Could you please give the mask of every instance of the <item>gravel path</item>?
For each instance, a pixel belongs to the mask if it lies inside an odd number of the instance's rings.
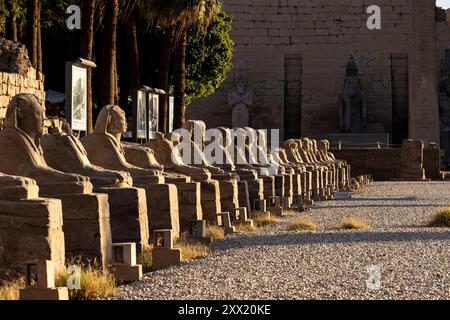
[[[353,196],[351,200],[319,203],[314,209],[301,215],[315,222],[319,227],[319,232],[286,232],[287,223],[296,217],[286,219],[281,223],[257,233],[235,235],[213,245],[213,253],[206,258],[148,274],[140,282],[121,287],[116,299],[336,299],[450,299],[450,231],[446,229],[430,229],[423,226],[438,208],[450,205],[450,182],[433,182],[419,183],[388,182],[374,184],[366,188],[364,192]],[[373,227],[368,231],[340,231],[335,228],[347,217],[364,219]],[[378,290],[369,289],[367,283],[368,278],[377,279],[377,270],[381,271],[379,282],[375,280]]]

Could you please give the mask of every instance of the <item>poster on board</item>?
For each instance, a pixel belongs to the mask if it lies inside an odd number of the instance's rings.
[[[70,62],[66,62],[66,116],[71,126],[72,130],[81,131],[87,131],[87,68],[76,65]]]
[[[146,119],[147,105],[147,92],[140,90],[135,90],[133,97],[133,138],[138,139],[147,139],[147,123]]]
[[[158,133],[159,129],[159,96],[160,95],[156,94],[149,93],[149,97],[148,118],[148,138],[151,139],[156,139],[156,134]]]

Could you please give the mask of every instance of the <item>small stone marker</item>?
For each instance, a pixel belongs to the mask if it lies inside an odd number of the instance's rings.
[[[154,248],[152,252],[152,266],[154,270],[160,269],[181,263],[181,250],[173,248],[173,241],[172,230],[168,229],[164,230],[155,230],[153,234],[153,240]]]
[[[118,243],[113,245],[113,264],[111,267],[116,280],[120,282],[132,282],[139,281],[142,277],[143,273],[142,269],[142,265],[136,264],[136,243]]]
[[[27,264],[26,273],[26,288],[20,290],[20,300],[69,300],[69,296],[67,287],[62,287],[56,288],[54,275],[55,271],[53,261],[35,261]]]
[[[248,220],[247,209],[248,208],[242,207],[238,208],[235,208],[234,210],[236,218],[236,219],[234,223],[240,225],[246,225],[252,227],[253,227],[253,220],[249,219]]]
[[[225,235],[229,235],[235,233],[236,231],[234,226],[232,226],[230,215],[230,213],[228,212],[224,212],[219,214],[220,215],[222,220],[225,233]]]
[[[276,196],[271,196],[273,197],[269,197],[269,209],[270,213],[275,215],[276,216],[282,216],[283,214],[283,209],[281,205],[281,202],[280,197]]]
[[[205,245],[209,245],[213,242],[213,238],[210,236],[208,237],[206,233],[206,220],[193,220],[189,222],[189,240],[191,240],[195,242],[199,242]]]

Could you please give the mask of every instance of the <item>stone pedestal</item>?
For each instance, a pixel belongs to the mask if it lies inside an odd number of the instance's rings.
[[[99,188],[98,191],[107,194],[110,208],[110,220],[112,239],[112,243],[127,243],[129,242],[136,243],[138,253],[142,253],[142,249],[148,246],[149,242],[149,226],[147,212],[147,202],[145,189],[139,188],[128,187],[124,188],[108,188]]]
[[[181,233],[189,231],[189,225],[190,221],[195,220],[202,220],[203,217],[201,203],[201,187],[200,183],[196,182],[189,183],[177,183],[176,185],[178,196],[179,217],[180,225],[180,231]],[[167,180],[168,182],[172,182],[171,180]]]
[[[163,229],[170,229],[174,238],[178,238],[180,234],[179,212],[178,207],[178,193],[175,185],[171,184],[148,184],[144,186],[138,185],[146,190],[148,213],[149,230],[151,234],[154,230]]]
[[[218,180],[219,183],[220,195],[221,211],[231,211],[239,206],[238,193],[238,184],[237,180],[234,179],[230,180]]]
[[[34,200],[18,200],[0,201],[0,273],[4,272],[15,271],[25,273],[26,263],[33,260],[53,260],[56,269],[64,268],[65,256],[64,234],[62,228],[63,224],[62,209],[61,201],[54,199],[36,199]]]
[[[84,260],[90,260],[91,262],[95,259],[105,270],[111,261],[112,249],[112,240],[110,224],[110,216],[108,199],[108,195],[104,194],[96,194],[63,194],[54,196],[62,201],[63,215],[63,227],[65,239],[66,255],[67,258],[74,257],[80,257]]]
[[[203,180],[205,181],[200,181],[201,185],[201,203],[203,215],[203,219],[207,221],[208,224],[213,225],[217,225],[217,213],[221,212],[220,193],[220,186],[218,181],[214,180]]]
[[[238,184],[238,200],[239,206],[247,208],[248,212],[251,212],[250,200],[249,195],[248,186],[248,182],[246,181],[239,181]]]
[[[285,180],[285,176],[283,175],[279,175],[275,176],[275,196],[281,197],[284,195],[285,185],[284,186]],[[270,195],[266,195],[265,193],[265,197],[267,198],[271,196]]]

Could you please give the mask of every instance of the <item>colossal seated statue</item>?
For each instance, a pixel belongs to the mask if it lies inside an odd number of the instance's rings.
[[[144,169],[128,163],[125,156],[125,152],[121,144],[121,135],[127,131],[127,125],[125,113],[119,106],[108,105],[102,108],[97,118],[93,134],[88,135],[82,138],[81,141],[87,153],[89,160],[96,165],[111,170],[115,170],[128,172],[131,176],[135,186],[146,190],[148,219],[150,236],[154,230],[163,229],[171,229],[175,237],[179,237],[179,219],[178,200],[176,187],[172,184],[165,184],[162,170],[152,169]]]
[[[16,273],[24,274],[27,262],[38,260],[53,260],[56,271],[64,266],[65,259],[64,236],[62,228],[62,206],[60,200],[39,198],[37,185],[35,181],[28,178],[13,176],[8,176],[0,173],[0,281],[6,275],[10,276]]]
[[[105,269],[110,261],[112,250],[108,196],[104,194],[91,194],[93,187],[88,178],[80,175],[64,173],[47,166],[40,143],[40,139],[43,129],[43,109],[33,94],[19,94],[12,99],[8,107],[4,127],[0,134],[0,172],[32,178],[36,180],[41,195],[57,198],[62,201],[63,216],[66,251],[67,256],[80,256],[86,259],[97,259]]]
[[[115,243],[124,243],[133,242],[137,244],[138,253],[148,246],[149,232],[148,228],[147,207],[145,190],[140,188],[132,188],[133,182],[129,173],[104,169],[91,163],[87,157],[87,153],[83,146],[77,137],[70,133],[59,132],[54,128],[48,132],[52,134],[43,135],[41,139],[41,145],[44,151],[44,155],[45,159],[50,166],[64,172],[81,174],[90,178],[95,191],[108,194],[108,199],[110,210],[112,241]]]

